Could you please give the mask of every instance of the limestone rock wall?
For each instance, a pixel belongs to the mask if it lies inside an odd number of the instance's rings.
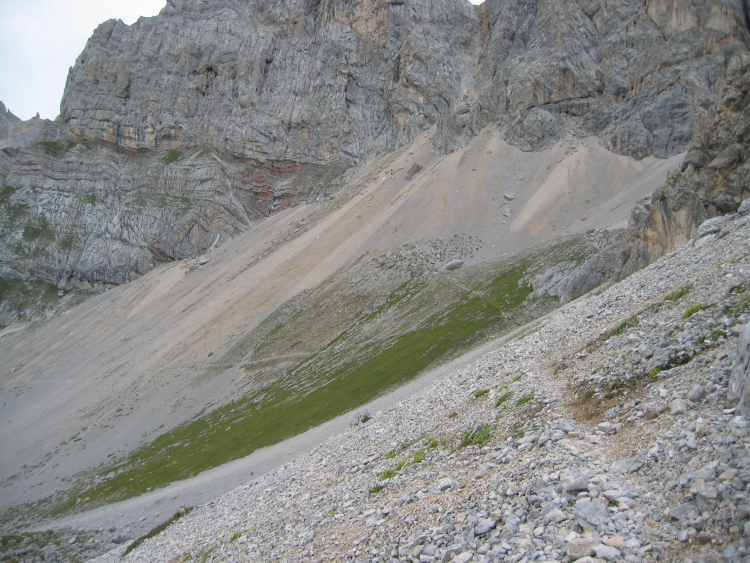
[[[696,4],[688,1],[490,0],[476,9],[463,0],[278,0],[271,2],[228,0],[213,2],[171,1],[158,17],[143,19],[131,26],[112,20],[100,26],[70,72],[60,119],[70,138],[98,139],[128,151],[149,151],[172,147],[211,146],[239,158],[284,159],[352,164],[401,146],[429,127],[437,125],[436,142],[444,151],[461,145],[489,123],[498,122],[510,142],[526,150],[536,150],[554,142],[564,132],[600,136],[611,150],[636,157],[673,155],[683,150],[692,137],[694,119],[714,106],[729,57],[746,49],[748,34],[744,2],[740,0],[721,0]]]
[[[46,143],[15,152],[10,169],[4,178],[0,201],[6,212],[0,215],[0,276],[7,278],[27,278],[31,276],[55,283],[63,287],[101,290],[110,285],[124,283],[152,269],[157,261],[179,259],[198,255],[212,246],[249,228],[253,221],[268,215],[277,207],[293,205],[316,195],[324,195],[336,171],[310,165],[278,169],[254,163],[236,163],[224,160],[210,151],[132,158],[96,144]],[[7,154],[0,158],[0,165],[10,159]]]
[[[220,2],[170,1],[159,17],[139,20],[133,27],[113,20],[100,25],[70,72],[60,117],[70,138],[99,139],[127,151],[150,151],[172,147],[212,146],[237,158],[352,163],[399,147],[438,121],[467,91],[479,46],[478,19],[469,2],[453,0],[366,0],[355,2],[336,0],[277,0],[272,2],[225,0]]]
[[[741,202],[750,196],[750,56],[740,55],[731,60],[727,80],[716,106],[700,123],[680,170],[670,175],[666,183],[653,194],[650,202],[644,202],[635,208],[631,218],[624,250],[621,277],[640,269],[689,240],[696,234],[697,227],[707,219],[738,210]]]

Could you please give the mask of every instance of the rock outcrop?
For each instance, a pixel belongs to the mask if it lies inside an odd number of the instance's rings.
[[[175,260],[197,255],[250,227],[253,221],[268,215],[276,208],[293,205],[312,197],[324,196],[337,169],[304,164],[283,168],[225,161],[209,150],[184,154],[174,151],[161,158],[154,156],[132,158],[94,143],[78,144],[63,141],[40,143],[18,153],[13,167],[5,178],[0,201],[8,212],[0,216],[0,233],[4,242],[0,249],[0,275],[6,278],[27,278],[31,276],[55,283],[66,289],[102,290],[108,286],[124,283],[152,269],[158,260]]]
[[[740,55],[731,60],[727,80],[715,109],[708,114],[697,129],[680,171],[671,174],[665,184],[655,192],[649,201],[640,202],[633,211],[623,255],[622,277],[642,268],[696,236],[699,227],[706,219],[737,211],[742,201],[750,196],[750,56]]]

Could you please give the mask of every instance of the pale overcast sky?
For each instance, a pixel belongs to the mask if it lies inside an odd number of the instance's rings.
[[[129,24],[135,22],[139,16],[154,16],[166,5],[166,0],[0,0],[0,98],[9,110],[22,119],[29,119],[39,112],[43,118],[53,119],[57,116],[69,68],[84,48],[87,40],[100,23],[113,18],[120,19]]]
[[[155,16],[166,4],[166,0],[0,0],[0,98],[9,110],[24,120],[31,118],[39,112],[42,118],[53,119],[59,114],[59,108],[68,72],[98,24],[112,18],[122,19],[127,25],[135,22],[139,16]],[[476,5],[484,0],[469,0]]]

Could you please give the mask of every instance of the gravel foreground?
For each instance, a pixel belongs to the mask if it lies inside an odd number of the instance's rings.
[[[750,218],[735,215],[704,222],[695,241],[597,295],[590,295],[554,314],[536,330],[504,346],[384,412],[380,412],[285,465],[194,510],[123,557],[130,541],[93,560],[101,563],[130,562],[348,561],[529,562],[673,561],[698,563],[750,561],[750,442],[747,419],[736,415],[727,394],[737,342],[750,316]]]

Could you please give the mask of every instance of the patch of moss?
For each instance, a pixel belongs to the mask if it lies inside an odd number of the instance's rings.
[[[178,150],[174,149],[169,149],[166,153],[162,158],[162,161],[168,164],[174,163],[176,161],[182,156],[182,152]]]
[[[687,319],[699,312],[706,309],[704,305],[699,303],[692,306],[685,310],[683,314],[683,319]]]
[[[481,389],[476,391],[475,391],[473,395],[474,398],[479,398],[489,393],[489,389]]]
[[[495,407],[499,407],[503,404],[512,396],[512,392],[506,392],[506,393],[499,397],[497,401],[496,402]]]
[[[532,399],[533,399],[533,396],[529,395],[521,397],[517,400],[516,405],[517,406],[521,406],[527,403]]]
[[[692,285],[688,285],[686,286],[680,285],[677,289],[666,296],[664,300],[670,301],[674,301],[679,299],[688,294],[692,289]]]

